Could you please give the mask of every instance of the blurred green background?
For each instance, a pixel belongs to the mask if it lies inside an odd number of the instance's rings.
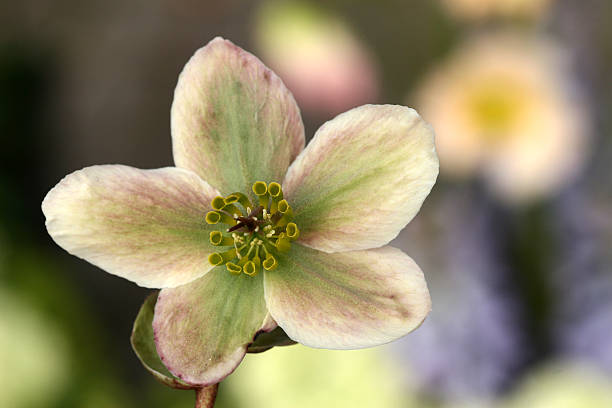
[[[249,356],[221,386],[217,407],[612,407],[612,88],[612,3],[608,0],[435,0],[228,1],[164,0],[132,1],[25,0],[0,4],[0,407],[192,407],[193,392],[169,389],[158,383],[142,368],[129,343],[132,322],[149,291],[100,270],[64,252],[47,236],[40,204],[45,195],[64,175],[89,165],[112,162],[148,169],[172,165],[169,110],[178,74],[193,52],[219,34],[253,53],[280,74],[299,102],[309,138],[323,122],[343,111],[365,103],[410,104],[437,130],[441,177],[417,217],[393,243],[414,258],[426,274],[433,302],[433,312],[420,329],[394,344],[361,351],[316,351],[298,345]]]

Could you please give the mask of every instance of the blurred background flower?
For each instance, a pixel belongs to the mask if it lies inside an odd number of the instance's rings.
[[[589,367],[563,362],[555,362],[539,368],[529,375],[514,393],[507,398],[507,402],[499,405],[504,408],[545,408],[549,407],[562,408],[604,408],[609,407],[612,400],[612,381],[600,372]]]
[[[69,353],[66,340],[53,322],[46,321],[34,308],[4,289],[0,288],[0,308],[5,314],[0,321],[0,365],[2,369],[0,373],[0,383],[2,387],[0,394],[0,406],[5,407],[40,406],[56,403],[67,384],[69,364]]]
[[[590,138],[584,102],[578,97],[567,73],[568,67],[565,54],[549,40],[524,34],[495,32],[482,34],[465,42],[438,68],[429,75],[419,89],[415,100],[425,118],[433,124],[437,135],[436,143],[441,161],[441,173],[448,177],[468,177],[480,174],[496,194],[509,203],[519,203],[553,194],[573,180],[585,159]]]
[[[224,385],[234,393],[238,407],[249,406],[275,408],[294,407],[298,408],[331,406],[341,408],[377,407],[404,408],[411,406],[409,396],[405,391],[402,382],[403,371],[401,365],[392,360],[385,347],[362,350],[341,351],[335,350],[320,350],[297,346],[277,348],[264,354],[249,355],[237,370]],[[333,395],[339,396],[336,400]]]
[[[374,62],[370,54],[345,21],[313,3],[304,1],[293,1],[271,0],[263,3],[258,11],[255,21],[255,38],[257,42],[258,55],[281,77],[294,94],[299,106],[309,113],[320,117],[327,118],[363,104],[376,102],[378,98],[378,80]]]
[[[547,11],[554,0],[441,0],[450,13],[458,18],[472,20],[490,17],[527,17],[532,18],[539,17]]]
[[[26,0],[0,4],[0,343],[0,362],[16,369],[0,374],[0,407],[19,408],[63,408],[192,407],[194,394],[162,387],[144,370],[128,344],[133,320],[148,291],[107,275],[55,247],[44,230],[40,201],[62,176],[90,164],[119,162],[146,169],[170,165],[169,109],[178,74],[189,55],[216,35],[228,37],[274,67],[300,100],[309,135],[338,112],[365,102],[408,103],[434,124],[443,174],[418,215],[395,242],[421,265],[429,283],[434,309],[421,328],[398,343],[372,350],[331,352],[294,346],[250,356],[220,388],[217,408],[308,406],[513,408],[517,407],[594,408],[611,406],[612,351],[612,184],[609,171],[612,158],[612,36],[610,30],[612,4],[609,0],[469,1],[475,17],[445,8],[456,1],[391,0],[213,1],[57,1]],[[49,393],[43,400],[34,391]]]

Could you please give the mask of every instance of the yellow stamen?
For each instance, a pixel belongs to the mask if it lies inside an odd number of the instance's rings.
[[[259,257],[255,257],[252,261],[249,261],[244,265],[243,270],[244,273],[249,276],[255,276],[258,274],[261,263]]]
[[[275,182],[273,182],[268,185],[268,190],[270,197],[271,195],[272,201],[270,211],[271,213],[275,213],[277,212],[278,202],[283,199],[283,194],[282,189],[280,184]]]
[[[230,237],[225,236],[219,231],[211,231],[209,237],[210,242],[212,245],[219,246],[230,246],[234,244],[235,240]]]
[[[209,224],[216,224],[219,222],[232,226],[236,224],[236,220],[231,216],[223,212],[217,211],[211,211],[206,214],[206,222]]]
[[[292,222],[291,222],[287,224],[286,229],[286,235],[291,241],[295,241],[299,236],[299,230],[296,224]]]
[[[237,254],[236,250],[233,248],[229,250],[224,252],[218,253],[213,253],[209,255],[208,259],[211,264],[216,266],[221,265],[235,258]]]
[[[258,196],[260,205],[266,208],[268,207],[269,199],[268,188],[266,183],[261,181],[258,181],[253,184],[252,189],[254,193]]]
[[[278,265],[278,264],[275,257],[269,254],[263,262],[263,268],[266,270],[270,271],[276,269],[276,268]]]
[[[240,266],[232,262],[228,262],[227,264],[226,262],[226,267],[229,272],[236,275],[240,274],[242,271],[242,266]]]
[[[284,226],[288,224],[291,220],[293,216],[293,212],[290,206],[287,201],[284,199],[278,202],[278,213],[282,214],[282,216],[277,220],[276,225],[279,226]]]
[[[211,201],[212,210],[206,214],[206,222],[210,224],[224,223],[231,226],[226,229],[231,234],[225,234],[223,230],[210,232],[209,239],[212,245],[229,247],[231,249],[209,255],[209,262],[213,265],[225,265],[230,273],[238,275],[244,272],[247,276],[256,276],[262,269],[269,271],[276,269],[279,264],[279,253],[289,251],[291,247],[291,242],[298,239],[300,233],[297,225],[293,221],[293,210],[284,197],[281,185],[276,182],[267,183],[263,181],[257,181],[252,186],[252,190],[257,198],[258,203],[251,201],[247,195],[237,192],[224,197],[218,196]]]
[[[249,208],[253,208],[253,206],[250,201],[248,197],[244,194],[239,192],[234,192],[225,198],[227,204],[232,204],[236,202],[236,201],[240,203],[241,204],[243,208],[247,209]],[[247,210],[248,213],[251,210]]]
[[[287,238],[285,233],[281,233],[278,238],[276,243],[276,247],[278,251],[283,252],[288,252],[291,246],[290,240]]]

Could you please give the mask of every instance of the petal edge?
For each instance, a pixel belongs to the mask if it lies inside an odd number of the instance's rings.
[[[280,78],[256,57],[227,40],[217,37],[195,53],[188,62],[179,77],[171,110],[171,124],[174,160],[178,167],[190,169],[203,177],[225,195],[236,191],[248,192],[256,180],[281,181],[289,165],[304,147],[304,129],[299,110],[293,97]]]
[[[198,278],[210,270],[206,257],[214,250],[208,244],[209,227],[203,220],[203,216],[210,208],[210,200],[218,193],[195,174],[186,170],[174,168],[143,170],[121,165],[102,165],[88,167],[67,175],[47,194],[42,204],[42,210],[46,218],[46,227],[53,240],[68,252],[91,263],[110,273],[132,281],[141,286],[153,288],[177,286]]]
[[[395,105],[365,105],[346,112],[326,123],[317,131],[314,138],[290,167],[283,184],[286,195],[294,208],[294,220],[301,230],[300,243],[325,252],[360,250],[379,247],[391,241],[416,214],[433,186],[437,177],[439,164],[435,149],[433,129],[412,109]]]
[[[291,257],[287,256],[280,260],[282,266],[271,272],[266,272],[264,278],[266,303],[270,313],[291,339],[310,347],[336,349],[352,349],[370,347],[390,342],[419,327],[431,309],[431,302],[423,273],[412,259],[398,249],[387,246],[377,249],[329,254],[295,244],[291,251]]]
[[[263,276],[249,277],[243,274],[237,276],[231,274],[223,267],[217,267],[203,277],[186,285],[161,291],[156,305],[153,326],[157,351],[162,361],[172,374],[191,385],[206,386],[220,382],[238,366],[247,352],[247,348],[259,331],[272,329],[263,297]]]

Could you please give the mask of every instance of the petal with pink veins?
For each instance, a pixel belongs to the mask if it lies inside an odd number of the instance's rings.
[[[349,251],[380,247],[396,237],[400,230],[415,216],[435,182],[438,174],[438,160],[435,150],[433,129],[412,109],[394,105],[366,105],[351,110],[324,124],[317,132],[314,138],[291,166],[283,183],[284,194],[293,207],[294,221],[300,228],[300,243],[327,252]]]
[[[260,330],[272,330],[263,295],[263,282],[262,275],[251,277],[244,274],[236,275],[230,274],[225,267],[217,267],[201,278],[184,286],[162,290],[157,301],[153,323],[157,350],[164,365],[176,376],[187,383],[204,386],[219,382],[232,372],[242,360],[249,345]]]
[[[293,97],[279,78],[256,57],[224,39],[216,38],[196,52],[186,65],[179,78],[171,111],[171,123],[174,159],[177,166],[194,171],[223,193],[228,194],[236,191],[247,192],[255,181],[281,181],[289,165],[304,147],[304,130],[299,110]]]
[[[177,286],[191,281],[207,273],[212,268],[206,259],[214,250],[208,243],[211,227],[204,220],[205,213],[211,209],[210,201],[219,193],[192,172],[176,168],[166,168],[151,170],[143,170],[121,165],[103,165],[84,168],[65,177],[46,196],[42,204],[47,230],[56,243],[70,253],[95,265],[110,273],[132,281],[141,286],[156,288]]]
[[[412,259],[398,249],[387,246],[377,249],[329,254],[296,244],[291,251],[291,256],[284,256],[279,260],[280,266],[276,269],[265,273],[264,282],[266,303],[270,313],[291,339],[310,347],[336,349],[350,349],[370,347],[390,342],[417,328],[424,320],[431,308],[430,296],[422,272]]]

